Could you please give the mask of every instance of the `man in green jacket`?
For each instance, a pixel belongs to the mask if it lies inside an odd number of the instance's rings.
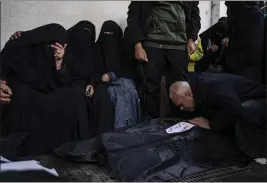
[[[159,117],[159,97],[160,89],[159,85],[163,75],[167,76],[168,86],[175,81],[186,80],[188,60],[188,54],[192,54],[195,50],[195,46],[194,42],[198,37],[198,33],[201,27],[199,14],[198,1],[192,1],[188,2],[182,1],[171,1],[173,2],[161,1],[146,2],[140,1],[132,1],[129,6],[127,22],[127,27],[125,30],[125,34],[124,41],[127,46],[134,50],[135,59],[140,61],[143,75],[145,82],[145,97],[144,97],[146,112],[153,118]]]

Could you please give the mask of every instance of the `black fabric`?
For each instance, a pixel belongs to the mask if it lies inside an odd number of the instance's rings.
[[[14,72],[16,76],[25,82],[29,83],[33,88],[39,91],[44,92],[50,92],[55,90],[65,84],[69,84],[69,78],[65,78],[63,79],[59,72],[56,71],[55,66],[54,55],[53,50],[50,46],[53,42],[59,42],[63,47],[67,40],[67,35],[65,29],[61,26],[57,24],[50,24],[32,30],[24,32],[22,37],[20,39],[12,40],[8,41],[5,46],[1,53],[0,59],[1,59],[2,70],[1,74],[3,79],[6,79],[10,73]],[[64,64],[68,66],[68,59],[64,59]],[[53,32],[53,34],[45,34],[48,32]],[[65,77],[68,77],[66,72]]]
[[[262,112],[262,117],[254,113],[250,113],[247,115],[247,110],[242,107],[241,103],[251,100],[256,100],[261,99],[266,101],[266,88],[265,86],[245,78],[238,76],[227,74],[223,74],[219,73],[213,74],[203,73],[196,76],[197,77],[192,77],[189,83],[193,92],[195,103],[196,113],[206,118],[210,121],[210,124],[212,131],[230,135],[234,139],[234,134],[233,130],[236,129],[235,125],[239,126],[238,125],[238,120],[241,125],[241,128],[254,129],[250,131],[244,131],[244,133],[249,133],[245,135],[251,137],[250,141],[252,142],[259,138],[256,137],[264,137],[266,127],[265,125],[266,117]],[[256,147],[250,150],[257,152],[260,145],[256,145]],[[258,107],[257,110],[264,111],[264,107]],[[260,126],[259,123],[263,123]],[[241,132],[238,133],[241,135]]]
[[[258,82],[262,81],[261,80],[262,56],[263,51],[264,27],[264,17],[263,13],[259,8],[257,3],[253,2],[226,2],[227,10],[228,25],[230,38],[229,47],[229,51],[227,55],[227,60],[228,64],[227,68],[228,72],[242,76]]]
[[[103,134],[102,137],[103,149],[107,157],[107,162],[116,179],[122,181],[137,181],[141,182],[158,181],[167,181],[175,178],[179,178],[215,168],[238,164],[239,165],[244,165],[250,161],[238,151],[228,139],[196,127],[188,131],[178,134],[167,134],[164,129],[180,121],[172,120],[151,120],[128,129],[123,132],[112,132]]]
[[[226,67],[226,58],[225,60],[226,52],[226,48],[222,47],[221,43],[223,39],[224,38],[228,37],[228,33],[227,18],[225,17],[221,17],[216,24],[215,24],[199,35],[201,39],[201,42],[204,53],[203,57],[197,62],[195,64],[195,72],[208,72],[207,70],[208,68],[211,64],[218,65],[225,67]],[[214,52],[210,49],[207,49],[208,43],[210,39],[211,43],[211,44],[215,43],[218,47],[218,51]]]
[[[243,110],[241,118],[237,121],[235,128],[235,138],[237,146],[250,157],[266,158],[266,104],[267,100],[266,98],[264,99],[256,99],[247,101],[242,103],[242,106]]]
[[[209,39],[216,44],[219,48],[221,47],[221,43],[222,39],[228,36],[228,32],[227,19],[226,17],[221,17],[216,24],[213,25],[209,28],[200,34],[199,36],[201,39],[201,43],[203,48],[204,54],[207,50],[206,47],[207,49]]]
[[[201,73],[190,79],[189,83],[193,92],[196,107],[196,111],[200,111],[198,113],[206,117],[212,121],[210,125],[216,131],[220,131],[232,125],[234,125],[238,117],[242,113],[242,108],[241,103],[249,100],[266,98],[266,87],[260,84],[240,76],[233,75],[229,74],[217,73],[212,74],[206,73]]]
[[[71,72],[72,80],[72,85],[77,86],[81,86],[85,90],[86,85],[90,84],[94,86],[101,83],[101,77],[103,73],[104,67],[102,62],[98,61],[98,58],[95,53],[96,49],[95,40],[95,26],[91,22],[87,21],[81,21],[66,31],[68,32],[68,49],[72,54],[74,58],[74,61]]]
[[[215,60],[220,56],[219,52],[214,52],[211,50],[209,50],[205,52],[203,56],[199,61],[195,63],[195,72],[199,73],[207,71],[208,67],[212,64],[214,64]]]
[[[228,138],[197,127],[194,127],[188,131],[174,134],[167,134],[165,130],[169,127],[181,121],[180,119],[156,119],[152,120],[147,120],[135,126],[121,129],[102,134],[101,138],[95,138],[81,142],[75,143],[66,143],[59,149],[57,149],[56,154],[61,157],[77,162],[97,162],[102,165],[104,163],[110,168],[117,181],[137,181],[141,182],[152,181],[168,181],[175,178],[179,178],[208,170],[234,165],[244,166],[252,160],[243,155],[233,144]]]
[[[121,27],[115,22],[111,20],[108,20],[103,23],[98,40],[97,41],[97,49],[99,49],[100,58],[99,62],[103,62],[102,63],[104,67],[104,72],[107,73],[111,72],[115,73],[116,77],[123,77],[131,79],[133,78],[133,74],[132,65],[133,64],[129,63],[129,58],[128,60],[124,58],[123,53],[123,41],[122,43],[123,33]]]
[[[75,58],[71,74],[72,78],[71,82],[73,87],[77,89],[84,95],[85,91],[87,85],[92,85],[94,88],[94,94],[92,98],[86,97],[87,104],[88,108],[88,112],[90,115],[90,132],[92,136],[98,135],[102,132],[106,132],[106,130],[112,130],[114,122],[114,105],[111,101],[108,95],[107,91],[107,87],[102,83],[101,78],[105,71],[104,65],[102,61],[100,52],[98,44],[95,44],[95,29],[94,25],[90,22],[86,21],[81,21],[74,26],[68,30],[69,36],[69,42],[70,50]],[[110,49],[113,46],[108,45]]]
[[[188,59],[187,51],[173,50],[166,50],[155,48],[149,47],[145,47],[146,53],[148,58],[148,62],[141,65],[142,72],[145,83],[145,107],[148,113],[151,117],[155,118],[159,117],[159,105],[160,85],[161,79],[165,74],[167,77],[167,85],[169,86],[175,81],[186,80]]]
[[[64,56],[63,63],[63,68],[59,71],[56,70],[53,50],[48,45],[58,42],[63,45],[67,40],[67,33],[63,27],[57,24],[50,24],[28,31],[24,32],[20,38],[13,41],[9,41],[1,53],[1,64],[3,64],[3,76],[6,80],[12,91],[12,99],[11,103],[6,105],[1,116],[1,122],[5,126],[7,134],[28,134],[22,147],[20,156],[35,155],[43,153],[49,153],[54,148],[59,147],[61,143],[68,141],[74,141],[90,138],[89,117],[86,109],[87,105],[83,94],[78,92],[70,87],[70,70],[72,60]]]
[[[114,123],[115,107],[110,98],[107,91],[107,87],[110,85],[103,84],[99,84],[95,89],[95,93],[93,97],[93,103],[94,113],[93,118],[94,124],[93,128],[94,130],[94,135],[98,135],[100,134],[114,129]]]
[[[267,75],[266,71],[267,63],[267,50],[266,52],[267,48],[267,18],[266,18],[267,16],[265,16],[265,29],[264,34],[265,32],[264,37],[264,50],[266,51],[263,51],[263,57],[262,72],[262,83],[265,85],[267,85],[266,81],[267,81],[266,79]]]
[[[128,10],[127,27],[125,30],[125,39],[127,39],[128,45],[131,47],[136,44],[136,43],[141,42],[144,40],[145,35],[149,29],[148,24],[148,19],[150,14],[152,10],[152,6],[151,2],[133,1],[129,4]],[[199,1],[192,1],[190,2],[183,2],[183,8],[186,14],[187,34],[188,39],[191,38],[196,41],[201,26],[200,21],[199,10],[198,5]]]

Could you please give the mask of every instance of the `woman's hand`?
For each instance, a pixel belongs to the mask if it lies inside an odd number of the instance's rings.
[[[12,91],[9,86],[7,86],[5,81],[1,81],[0,79],[0,103],[10,103],[11,101],[10,96],[11,98],[12,92]]]
[[[92,85],[87,85],[85,92],[85,94],[86,96],[91,98],[94,94],[94,89]]]
[[[221,43],[223,46],[224,47],[228,47],[229,45],[229,38],[224,38],[221,42]]]
[[[102,78],[102,82],[106,83],[109,82],[110,82],[110,78],[108,74],[107,73],[103,75]]]
[[[67,44],[64,45],[64,47],[60,44],[58,43],[56,43],[50,46],[53,48],[54,48],[54,55],[56,63],[57,70],[60,70],[61,68],[62,63],[65,52],[65,47],[66,49]]]
[[[22,31],[18,31],[16,32],[12,35],[11,36],[9,39],[10,40],[18,39],[21,35]]]

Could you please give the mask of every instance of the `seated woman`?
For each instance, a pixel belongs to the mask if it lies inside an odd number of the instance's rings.
[[[140,111],[139,100],[137,92],[134,83],[129,75],[130,71],[129,71],[127,63],[124,62],[122,58],[122,50],[121,45],[123,33],[120,27],[116,22],[110,20],[103,23],[97,43],[98,50],[100,55],[100,57],[105,69],[105,73],[102,77],[102,81],[108,84],[108,92],[111,100],[115,105],[115,109],[114,128],[116,129],[128,126],[137,124],[140,119]]]
[[[113,130],[114,118],[114,104],[110,100],[109,96],[107,92],[107,86],[103,84],[101,78],[103,74],[104,67],[102,63],[97,59],[96,55],[95,32],[95,26],[91,22],[87,21],[81,21],[69,29],[67,31],[69,35],[68,40],[68,48],[72,53],[72,55],[75,61],[74,62],[71,73],[72,79],[72,86],[77,89],[83,94],[87,95],[87,104],[92,107],[91,116],[91,127],[93,130],[93,135],[97,135],[102,132]]]
[[[61,25],[55,24],[49,24],[29,31],[25,31],[22,36],[18,39],[8,41],[5,46],[0,55],[1,73],[1,79],[9,86],[12,91],[11,100],[5,107],[1,117],[1,121],[4,125],[8,134],[18,133],[19,134],[25,134],[26,138],[22,155],[34,155],[51,152],[53,148],[59,147],[63,142],[87,139],[90,137],[89,119],[88,114],[84,108],[87,108],[84,96],[70,87],[70,71],[72,60],[64,56],[65,52],[67,37],[67,32]]]
[[[224,68],[225,70],[226,64],[226,60],[227,44],[224,43],[224,40],[227,40],[228,29],[227,24],[227,18],[225,17],[221,17],[216,24],[215,24],[201,34],[200,34],[202,49],[203,47],[204,54],[195,64],[195,72],[222,72]]]

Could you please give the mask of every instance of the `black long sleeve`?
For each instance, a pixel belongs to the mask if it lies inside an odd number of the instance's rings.
[[[227,86],[227,83],[219,83],[217,84],[212,86],[212,88],[209,92],[207,96],[208,96],[207,102],[212,104],[216,110],[214,111],[209,120],[210,122],[210,126],[213,131],[219,132],[224,130],[231,126],[237,121],[239,116],[240,116],[242,111],[242,107],[238,96],[234,90],[230,87]]]
[[[194,41],[197,40],[199,31],[201,27],[201,23],[200,20],[201,20],[200,16],[200,12],[198,7],[199,1],[190,1],[186,2],[188,5],[188,9],[189,9],[187,13],[187,35],[188,39],[193,39]]]
[[[144,36],[140,26],[141,18],[142,4],[144,3],[141,1],[131,1],[130,5],[128,7],[128,11],[127,16],[128,14],[127,21],[127,27],[125,31],[125,38],[131,46],[134,46],[135,44],[144,40]]]

